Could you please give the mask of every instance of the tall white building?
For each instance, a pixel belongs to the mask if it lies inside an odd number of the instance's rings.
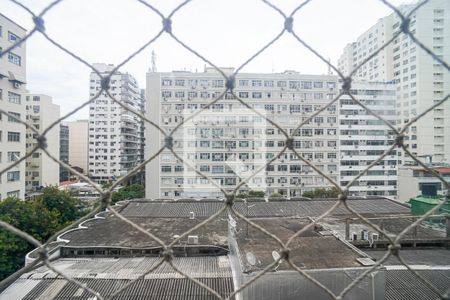
[[[197,170],[202,172],[227,191],[233,190],[242,179],[248,177],[276,155],[285,145],[286,136],[260,116],[249,110],[237,101],[232,94],[226,93],[223,98],[173,133],[174,151]],[[267,116],[289,133],[312,113],[321,108],[336,96],[338,89],[336,76],[322,75],[302,75],[293,71],[277,74],[237,74],[234,92],[243,100],[263,115]],[[205,107],[225,90],[225,80],[216,70],[208,68],[202,73],[178,71],[163,73],[151,72],[147,74],[147,117],[169,133],[183,120]],[[199,197],[223,197],[219,189],[181,163],[169,150],[165,149],[159,156],[146,165],[146,198]],[[268,196],[276,192],[288,197],[299,197],[305,191],[320,187],[332,187],[324,178],[295,156],[291,151],[287,151],[265,169],[240,188],[240,192],[255,190],[265,191]],[[338,115],[336,105],[332,105],[318,116],[301,128],[295,138],[294,147],[298,152],[336,180],[339,178],[338,143]],[[164,137],[160,131],[147,124],[146,131],[146,141],[154,141],[146,144],[146,158],[156,153],[164,144]],[[233,69],[222,69],[227,73],[231,73]]]
[[[103,183],[127,174],[133,168],[141,162],[141,145],[142,141],[140,133],[141,122],[138,116],[126,110],[116,103],[104,92],[99,97],[90,104],[89,121],[89,176],[97,182]],[[111,76],[110,85],[110,91],[112,95],[130,107],[138,111],[142,110],[142,103],[141,92],[134,77],[127,73],[116,72]],[[95,96],[101,88],[100,78],[96,73],[92,72],[90,76],[90,97]],[[94,64],[95,68],[105,75],[114,69],[113,65],[101,64]]]
[[[51,159],[40,149],[39,149],[26,159],[26,191],[34,191],[38,190],[42,187],[59,184],[59,164]],[[40,132],[44,131],[52,124],[60,118],[60,106],[53,103],[50,96],[39,94],[26,94],[26,120],[31,124]],[[47,146],[47,151],[59,160],[60,150],[60,130],[59,123],[45,134]],[[37,135],[32,130],[27,128],[26,139],[26,146],[27,152],[31,151],[37,144]]]
[[[25,86],[26,82],[26,44],[24,43],[0,57],[0,105],[1,109],[24,120],[26,114],[24,93],[26,92]],[[2,170],[25,154],[26,133],[25,126],[4,115],[0,115],[0,170]],[[0,200],[9,197],[18,197],[24,200],[25,190],[25,163],[23,162],[0,176]],[[0,49],[5,50],[25,36],[26,30],[5,16],[0,13]]]
[[[343,95],[339,101],[340,176],[340,182],[343,187],[369,165],[375,161],[394,144],[394,133],[385,123],[374,116],[353,101],[348,95]],[[383,196],[395,198],[397,194],[397,158],[395,149],[369,170],[350,187],[349,191],[351,196]],[[352,94],[369,108],[395,126],[396,115],[395,110],[395,83],[387,84],[361,81],[352,83]]]
[[[397,85],[397,127],[401,127],[423,111],[438,102],[450,93],[450,75],[448,71],[418,46],[406,35],[400,34],[393,43],[366,64],[357,74],[361,78],[369,80],[394,81]],[[417,155],[431,155],[434,162],[450,162],[450,119],[444,117],[450,114],[450,102],[448,101],[442,105],[434,109],[411,126],[406,134],[405,141],[411,151]],[[414,36],[448,64],[450,60],[450,40],[448,36],[448,29],[450,22],[450,0],[430,0],[412,15],[409,27]],[[363,59],[391,38],[400,30],[401,22],[395,13],[381,20],[368,31],[359,37],[356,42],[346,47],[338,63],[340,69],[345,73],[349,74],[349,68],[353,68]],[[398,154],[399,163],[404,164],[412,161],[400,150]],[[398,7],[405,15],[418,3]],[[383,27],[384,38],[376,37],[377,42],[374,41],[376,31],[380,32]],[[385,60],[380,61],[380,56],[384,56]]]

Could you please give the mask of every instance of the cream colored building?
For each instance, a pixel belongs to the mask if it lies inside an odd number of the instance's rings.
[[[26,191],[37,191],[46,186],[59,185],[59,164],[52,159],[42,150],[39,149],[26,159]],[[60,106],[53,103],[50,96],[39,94],[27,94],[26,99],[27,121],[33,125],[41,134],[44,131],[60,118]],[[60,133],[59,124],[57,124],[45,134],[47,149],[52,156],[59,160],[59,151],[60,145],[59,141]],[[26,147],[28,153],[37,145],[37,134],[30,129],[27,129],[26,140]]]
[[[263,166],[283,149],[286,138],[281,131],[264,120],[261,115],[264,115],[278,124],[290,134],[294,134],[293,130],[310,115],[321,108],[338,94],[337,76],[327,75],[304,75],[294,71],[287,71],[283,73],[268,74],[258,73],[244,73],[236,75],[236,85],[234,92],[261,114],[257,115],[238,102],[231,93],[226,93],[222,99],[179,128],[173,134],[175,151],[186,161],[226,190],[231,191],[244,179]],[[211,68],[206,68],[204,72],[197,73],[178,71],[163,73],[151,72],[147,73],[147,117],[169,133],[185,119],[206,106],[225,90],[225,80],[218,72]],[[182,197],[207,198],[224,197],[219,189],[208,181],[189,169],[166,149],[146,165],[146,198],[178,198]],[[239,193],[254,190],[264,191],[268,195],[278,193],[285,197],[300,197],[302,193],[320,187],[332,187],[326,180],[290,151],[286,151],[280,157],[240,188]],[[339,181],[338,138],[338,108],[334,103],[295,133],[293,147],[320,169],[335,180]],[[153,126],[146,126],[146,159],[158,151],[164,143],[164,135]],[[231,74],[233,68],[223,68],[224,72]]]
[[[84,175],[88,175],[88,124],[89,126],[88,120],[75,120],[77,121],[65,122],[64,121],[64,125],[67,125],[69,129],[69,163],[72,167],[76,167],[81,168]]]
[[[20,119],[25,120],[26,111],[25,108],[25,96],[24,98],[26,79],[26,44],[23,43],[0,58],[0,108],[6,112],[13,114]],[[0,115],[0,170],[4,170],[9,165],[13,163],[25,154],[26,133],[25,126],[5,115]],[[25,194],[25,161],[17,166],[0,175],[0,200],[9,197],[18,197],[23,199]],[[26,30],[5,16],[0,13],[0,49],[4,50],[10,47],[16,42],[26,35]]]

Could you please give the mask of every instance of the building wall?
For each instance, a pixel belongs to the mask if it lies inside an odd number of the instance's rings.
[[[344,95],[340,98],[339,119],[340,159],[340,176],[341,185],[345,186],[369,165],[387,151],[394,143],[394,135],[392,130],[380,120],[356,103],[348,95]],[[395,198],[397,194],[397,157],[395,148],[376,165],[371,168],[367,173],[359,178],[350,188],[350,195],[359,196],[383,196]],[[395,110],[395,85],[360,81],[352,83],[352,91],[355,98],[389,122],[395,126],[396,115]]]
[[[141,162],[142,138],[140,134],[142,125],[140,118],[135,114],[126,110],[111,99],[106,93],[102,93],[99,97],[90,104],[89,125],[89,176],[95,181],[99,183],[103,183],[127,174]],[[143,107],[142,103],[141,92],[134,77],[127,73],[115,72],[111,77],[110,83],[112,96],[120,100],[124,104],[137,111],[142,112]],[[91,73],[90,78],[90,97],[94,97],[101,89],[100,77],[95,73]],[[103,74],[107,74],[114,69],[114,65],[98,64],[93,66]]]
[[[356,75],[367,80],[378,80],[368,70],[376,64],[378,70],[387,76],[378,78],[383,81],[394,81],[397,85],[397,127],[401,127],[415,117],[450,93],[450,75],[445,68],[432,58],[412,41],[408,36],[401,34],[393,42],[393,43],[367,62]],[[446,100],[444,104],[434,109],[411,126],[406,132],[405,142],[413,154],[421,156],[431,154],[434,162],[450,162],[450,119],[444,117],[450,114],[450,102]],[[446,0],[431,0],[411,15],[410,31],[423,43],[444,61],[450,61],[450,39],[446,38],[447,34],[446,30],[450,21],[450,2]],[[394,13],[382,19],[353,43],[354,49],[354,55],[348,56],[348,45],[344,50],[338,64],[341,71],[348,72],[347,65],[357,66],[370,52],[363,49],[374,51],[376,47],[369,47],[370,40],[367,35],[375,29],[385,34],[382,40],[387,41],[393,37],[400,29],[400,20]],[[400,149],[398,153],[399,164],[408,164],[413,161]],[[405,5],[398,7],[406,15],[416,4]],[[384,61],[380,64],[380,55],[384,56]],[[380,30],[380,26],[384,26],[384,31]],[[378,41],[377,48],[382,45]]]
[[[232,191],[241,178],[246,178],[261,167],[284,148],[285,136],[276,128],[238,102],[231,94],[226,94],[221,100],[202,113],[195,119],[186,123],[174,133],[174,149],[184,160],[189,162],[196,170],[200,170],[226,190]],[[278,74],[239,74],[236,78],[235,93],[261,114],[274,121],[290,134],[308,116],[328,103],[337,94],[337,77],[326,75],[301,75],[296,72],[291,71]],[[147,117],[160,126],[167,132],[171,132],[178,124],[209,103],[223,92],[225,81],[217,71],[208,68],[202,73],[179,72],[147,74]],[[158,156],[146,166],[146,197],[152,198],[195,197],[217,198],[223,196],[219,189],[185,166],[166,149]],[[287,197],[299,197],[305,191],[320,187],[330,187],[330,184],[288,150],[266,170],[256,176],[240,189],[241,192],[252,190],[264,190],[268,195],[277,192]],[[338,180],[337,110],[336,105],[332,105],[309,123],[304,125],[296,136],[294,144],[297,151],[317,165],[326,173]],[[164,145],[163,134],[152,126],[147,126],[146,135],[147,144],[146,151],[147,158],[154,154]],[[231,72],[231,68],[224,71]]]
[[[26,111],[25,106],[26,61],[26,44],[24,43],[7,54],[0,58],[0,107],[3,111],[14,113],[23,120],[25,120]],[[8,118],[5,114],[0,117],[0,170],[3,170],[15,160],[25,155],[26,133],[25,126]],[[19,165],[11,169],[0,176],[0,200],[10,196],[14,196],[24,199],[25,193],[25,161]],[[0,13],[0,47],[4,50],[13,45],[15,39],[20,38],[25,36],[26,30]],[[17,141],[11,139],[13,135],[18,137]]]
[[[34,191],[42,186],[59,185],[59,164],[52,159],[40,149],[39,149],[26,159],[26,191]],[[26,99],[27,121],[30,123],[41,133],[59,119],[60,115],[60,109],[59,105],[53,104],[50,96],[39,94],[27,94]],[[60,150],[60,129],[58,124],[45,134],[48,152],[55,158],[59,160]],[[37,136],[32,130],[27,128],[27,152],[31,151],[37,144]]]
[[[88,124],[89,126],[88,120],[76,120],[78,121],[67,122],[63,123],[68,126],[69,132],[69,164],[73,167],[78,167],[83,169],[83,174],[88,175]]]

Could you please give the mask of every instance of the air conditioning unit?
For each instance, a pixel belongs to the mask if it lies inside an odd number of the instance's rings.
[[[189,235],[188,238],[187,243],[193,245],[195,245],[199,243],[198,239],[198,235]]]
[[[21,84],[18,82],[14,82],[13,85],[13,87],[17,89],[20,88]]]

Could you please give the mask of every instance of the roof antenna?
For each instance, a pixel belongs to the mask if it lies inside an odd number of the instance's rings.
[[[154,50],[152,50],[151,57],[151,72],[157,72],[156,63],[156,55]]]

